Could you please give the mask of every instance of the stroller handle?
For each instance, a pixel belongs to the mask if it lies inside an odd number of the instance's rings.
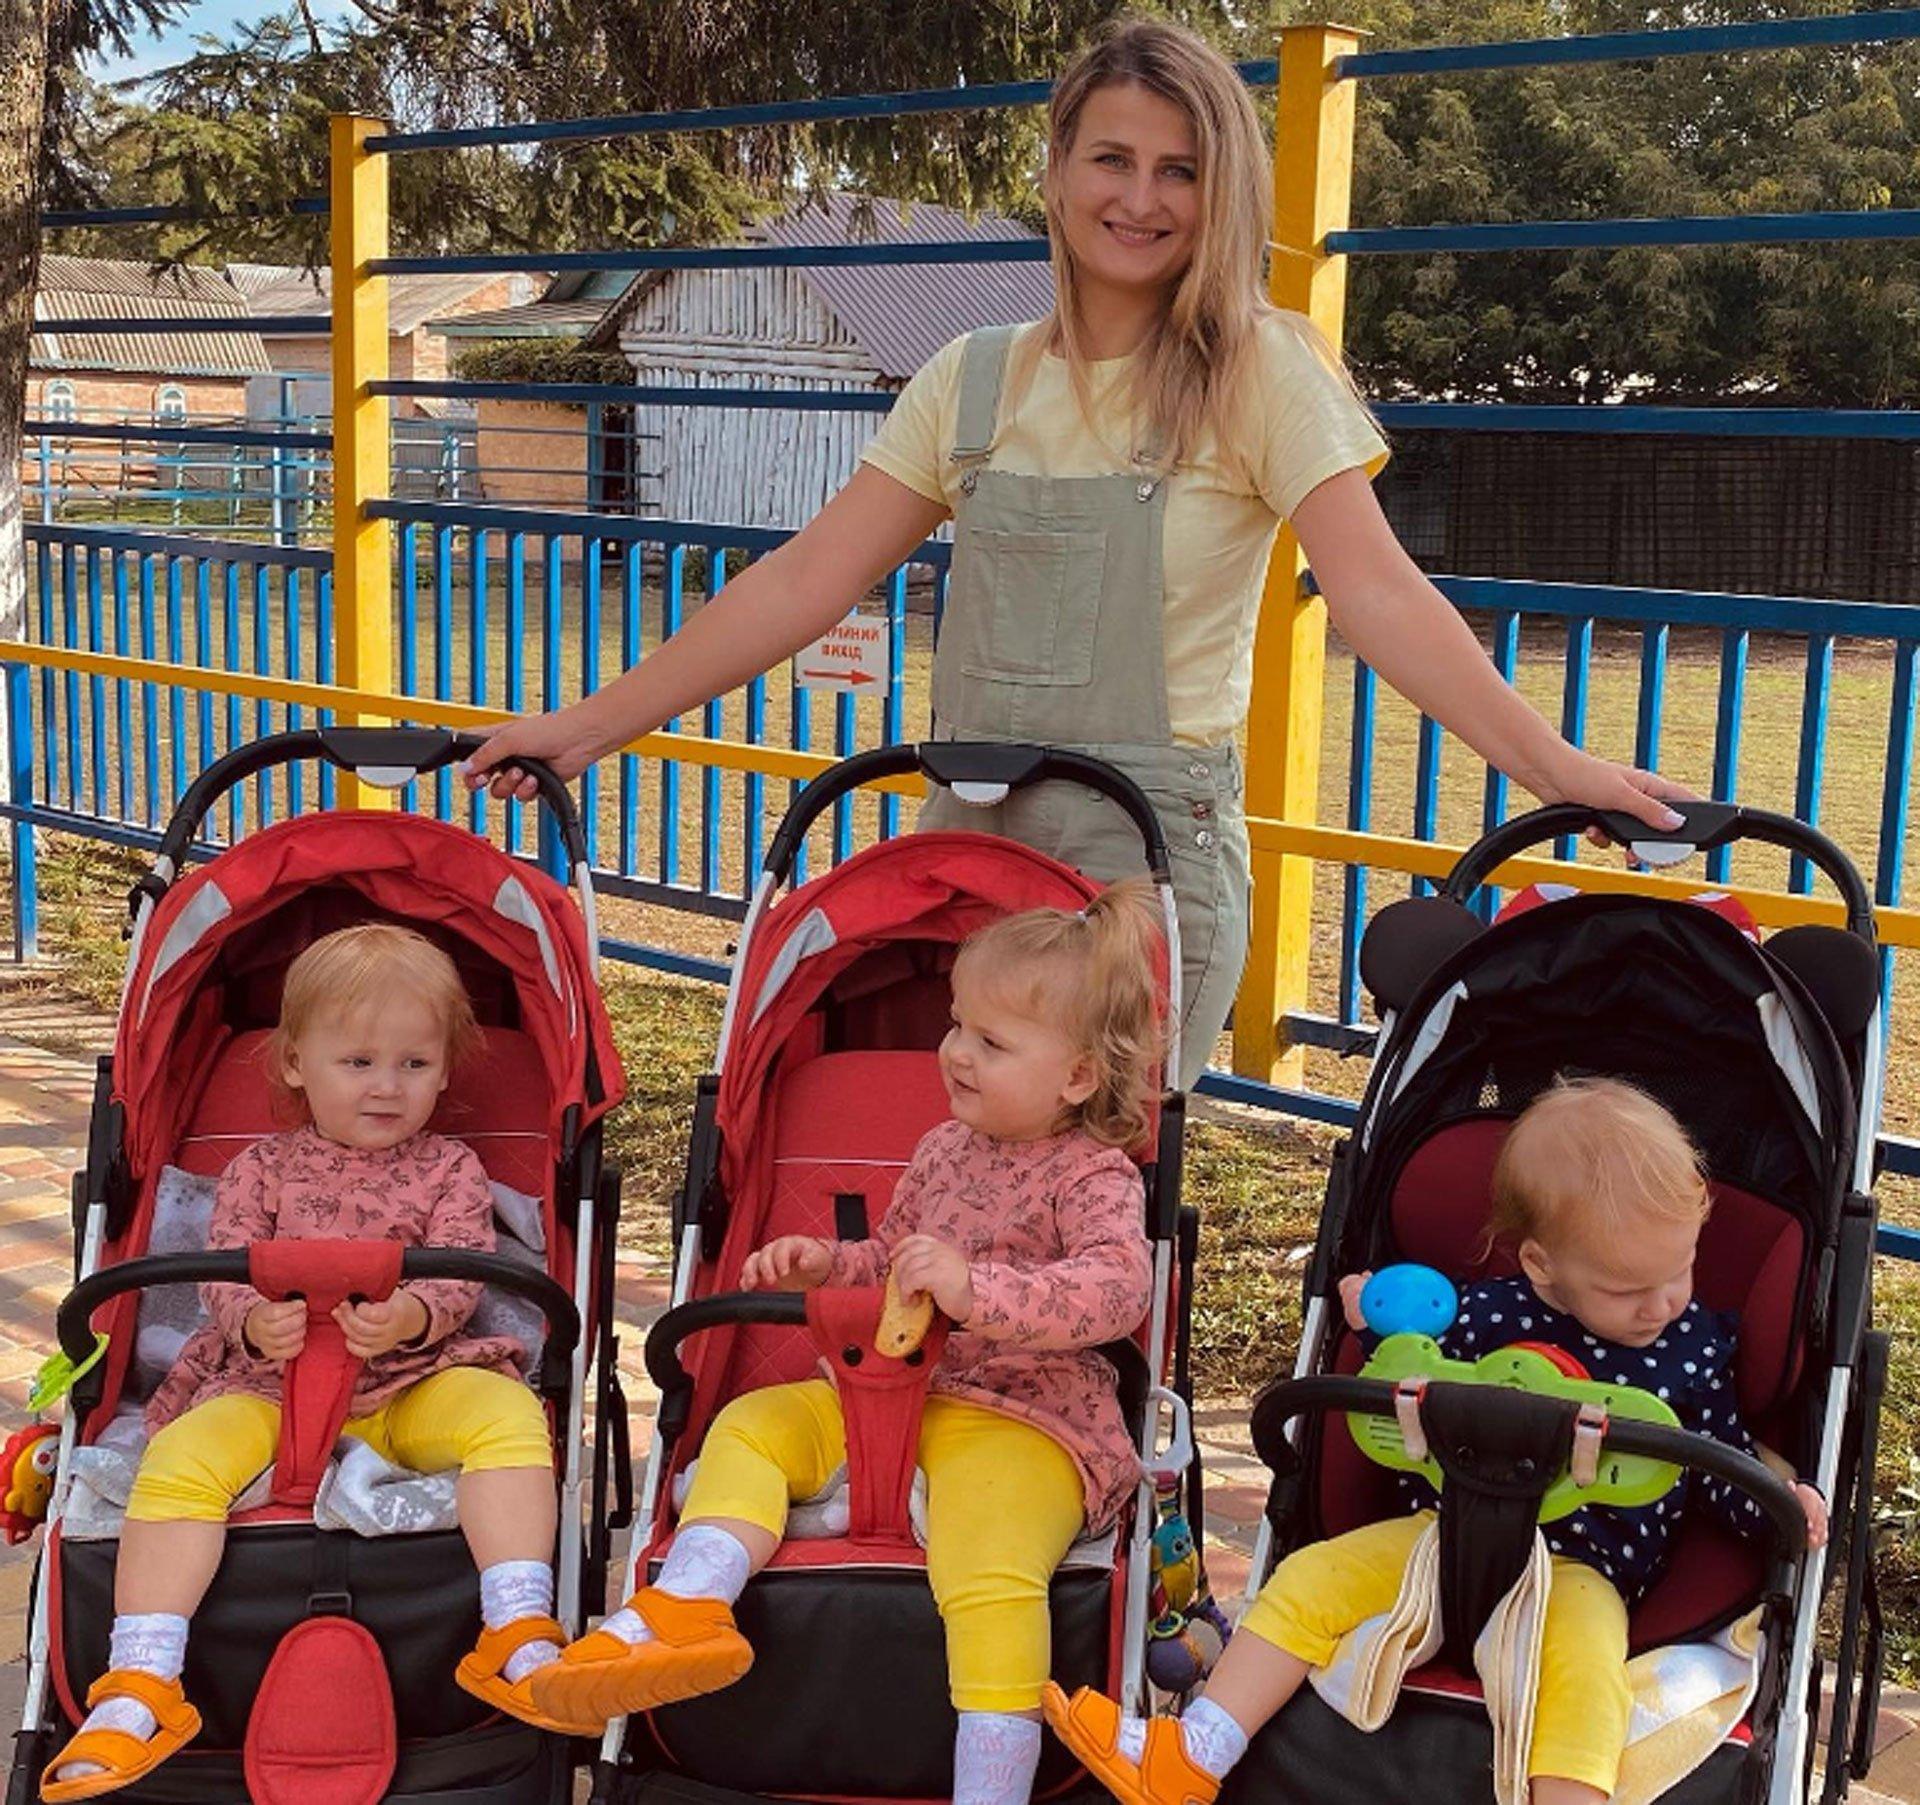
[[[1487,833],[1461,856],[1446,880],[1443,894],[1463,905],[1503,862],[1542,842],[1597,827],[1618,843],[1640,849],[1668,848],[1681,857],[1746,840],[1775,845],[1807,859],[1833,881],[1845,905],[1847,930],[1875,945],[1873,905],[1865,883],[1848,855],[1820,831],[1790,815],[1723,802],[1676,800],[1670,804],[1683,818],[1682,826],[1665,832],[1632,815],[1574,804],[1556,804],[1525,813]]]
[[[1807,1549],[1807,1521],[1802,1506],[1790,1486],[1761,1461],[1708,1436],[1655,1423],[1610,1419],[1603,1434],[1604,1449],[1650,1458],[1724,1479],[1748,1495],[1767,1516],[1780,1552],[1793,1560]],[[1270,1470],[1279,1471],[1298,1460],[1284,1433],[1287,1423],[1298,1416],[1326,1413],[1396,1416],[1395,1387],[1390,1381],[1338,1375],[1318,1375],[1275,1382],[1256,1398],[1250,1424],[1254,1449]],[[1544,1431],[1578,1413],[1573,1401],[1536,1397],[1528,1400],[1539,1412]],[[1460,1390],[1454,1382],[1435,1380],[1431,1389]]]
[[[764,871],[775,886],[785,883],[793,870],[802,841],[816,819],[834,803],[861,786],[889,778],[918,774],[946,789],[968,786],[1004,793],[1044,781],[1067,781],[1090,787],[1109,797],[1126,813],[1141,835],[1152,876],[1163,885],[1171,881],[1165,834],[1145,793],[1128,777],[1093,756],[1053,748],[993,742],[927,741],[879,748],[849,758],[809,783],[790,806],[769,848]]]
[[[58,1307],[56,1327],[60,1348],[76,1364],[92,1355],[96,1343],[90,1319],[97,1308],[119,1295],[160,1285],[214,1282],[249,1283],[249,1251],[240,1249],[143,1256],[102,1268],[77,1283]],[[548,1275],[497,1254],[450,1248],[407,1248],[402,1255],[400,1280],[446,1279],[478,1282],[519,1296],[541,1308],[548,1326],[546,1358],[551,1364],[567,1362],[581,1335],[578,1309],[569,1293]]]
[[[206,768],[180,798],[158,848],[169,876],[180,867],[202,823],[223,794],[259,772],[304,759],[319,758],[382,788],[397,788],[424,773],[440,769],[470,755],[484,743],[484,736],[436,728],[390,728],[336,726],[270,735],[235,749]],[[572,868],[586,863],[585,835],[570,791],[542,761],[518,758],[513,762],[535,781],[558,826]]]

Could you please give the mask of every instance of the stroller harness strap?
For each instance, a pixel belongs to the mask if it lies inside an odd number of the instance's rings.
[[[281,1429],[271,1494],[275,1504],[311,1506],[349,1408],[364,1361],[348,1353],[345,1336],[331,1312],[347,1299],[385,1300],[399,1282],[404,1247],[397,1241],[281,1240],[253,1243],[249,1249],[249,1275],[253,1286],[272,1302],[297,1297],[307,1304],[307,1335],[302,1351],[287,1366],[283,1377]]]
[[[851,1541],[915,1546],[909,1513],[920,1426],[929,1383],[943,1349],[949,1324],[938,1312],[920,1346],[900,1360],[881,1355],[873,1345],[884,1298],[881,1288],[826,1287],[807,1293],[807,1326],[836,1386],[845,1425]]]

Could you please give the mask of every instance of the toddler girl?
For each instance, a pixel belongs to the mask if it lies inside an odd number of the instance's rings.
[[[453,961],[417,933],[395,925],[365,924],[323,937],[294,960],[285,980],[280,1023],[268,1051],[271,1079],[309,1118],[301,1128],[262,1139],[232,1160],[220,1179],[207,1240],[212,1249],[282,1238],[359,1238],[492,1252],[492,1198],[482,1163],[468,1147],[423,1130],[455,1066],[479,1036]],[[119,1543],[110,1671],[89,1693],[90,1717],[53,1766],[41,1796],[50,1802],[91,1798],[129,1784],[175,1752],[201,1725],[180,1684],[190,1620],[219,1567],[232,1503],[277,1456],[282,1372],[306,1341],[305,1302],[268,1302],[249,1285],[220,1283],[201,1288],[210,1322],[194,1334],[146,1409],[149,1433]],[[360,1368],[344,1430],[401,1465],[428,1472],[458,1467],[457,1512],[480,1573],[485,1631],[456,1672],[459,1685],[502,1711],[542,1724],[526,1693],[526,1674],[559,1654],[550,1563],[558,1518],[545,1412],[520,1373],[525,1353],[513,1339],[465,1333],[481,1286],[442,1279],[403,1286],[382,1302],[344,1303],[334,1312]]]
[[[1754,1452],[1734,1401],[1735,1321],[1692,1298],[1692,1268],[1710,1198],[1698,1154],[1672,1115],[1645,1094],[1614,1079],[1559,1081],[1516,1119],[1496,1164],[1490,1239],[1515,1247],[1522,1274],[1466,1287],[1457,1321],[1439,1340],[1450,1357],[1473,1359],[1521,1339],[1552,1344],[1577,1358],[1597,1380],[1650,1388],[1672,1405],[1683,1427]],[[1202,1694],[1180,1719],[1126,1720],[1098,1694],[1047,1692],[1048,1721],[1119,1799],[1165,1805],[1208,1805],[1256,1732],[1351,1630],[1393,1606],[1414,1546],[1431,1518],[1432,1490],[1410,1475],[1404,1481],[1413,1513],[1300,1549],[1281,1564],[1247,1613]],[[1687,1471],[1664,1499],[1640,1509],[1590,1505],[1542,1528],[1554,1563],[1544,1627],[1529,1777],[1533,1805],[1589,1805],[1613,1794],[1632,1701],[1625,1673],[1628,1613],[1660,1575],[1689,1495],[1744,1535],[1765,1530],[1759,1507],[1730,1483]],[[1826,1506],[1812,1486],[1797,1486],[1814,1546],[1826,1539]],[[1339,1285],[1349,1324],[1358,1331],[1364,1272]]]
[[[1152,1287],[1141,1178],[1127,1151],[1142,1139],[1160,1044],[1161,912],[1151,884],[1136,880],[1110,889],[1081,912],[1040,909],[994,923],[963,945],[952,973],[952,1025],[939,1054],[953,1118],[921,1141],[875,1236],[855,1243],[786,1235],[748,1257],[743,1287],[875,1286],[890,1268],[903,1298],[929,1297],[956,1325],[930,1383],[917,1456],[927,1481],[928,1576],[946,1628],[950,1691],[959,1719],[954,1758],[955,1805],[1024,1805],[1041,1751],[1040,1699],[1050,1666],[1049,1580],[1084,1524],[1104,1529],[1141,1477],[1110,1364],[1092,1350],[1140,1327]],[[843,1418],[834,1387],[821,1380],[757,1389],[730,1402],[710,1428],[661,1577],[533,1680],[534,1700],[554,1716],[604,1719],[717,1689],[740,1677],[753,1659],[729,1608],[781,1541],[790,1502],[814,1494],[847,1456]]]

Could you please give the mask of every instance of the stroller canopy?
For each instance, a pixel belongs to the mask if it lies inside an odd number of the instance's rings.
[[[956,945],[1000,915],[1038,907],[1082,909],[1101,887],[1070,868],[1017,842],[973,834],[930,832],[879,843],[773,904],[754,930],[735,994],[735,1014],[721,1078],[717,1113],[725,1134],[722,1173],[729,1186],[738,1182],[766,1100],[770,1073],[790,1043],[811,1034],[807,1051],[843,1050],[828,1042],[827,1012],[890,1028],[880,1045],[932,1047],[946,1032],[945,973]],[[846,1044],[875,1044],[854,1028]],[[929,990],[938,989],[938,1013],[931,1006]]]
[[[1858,1128],[1853,1084],[1835,1033],[1796,976],[1731,922],[1707,908],[1621,896],[1586,896],[1532,909],[1458,948],[1431,974],[1394,1025],[1378,1066],[1362,1132],[1363,1163],[1389,1182],[1407,1148],[1437,1124],[1475,1114],[1514,1115],[1559,1073],[1603,1072],[1635,1082],[1669,1107],[1699,1143],[1713,1173],[1787,1206],[1827,1240],[1833,1235]]]
[[[166,1158],[214,1057],[232,1032],[274,1020],[284,969],[310,940],[355,918],[395,918],[446,944],[473,992],[477,1013],[522,1029],[538,1049],[554,1103],[549,1130],[557,1144],[569,1109],[580,1107],[575,1133],[619,1101],[624,1081],[578,913],[565,888],[461,827],[400,812],[330,811],[287,820],[254,835],[174,883],[152,913],[120,1012],[114,1064],[116,1098],[127,1110],[127,1152],[137,1172]]]

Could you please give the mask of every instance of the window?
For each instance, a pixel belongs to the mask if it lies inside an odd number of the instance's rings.
[[[157,391],[155,406],[156,424],[184,424],[188,417],[188,398],[183,388],[176,384],[166,384]]]
[[[42,416],[49,421],[68,422],[77,419],[77,405],[74,384],[66,379],[55,379],[47,383],[43,389],[41,406]]]

